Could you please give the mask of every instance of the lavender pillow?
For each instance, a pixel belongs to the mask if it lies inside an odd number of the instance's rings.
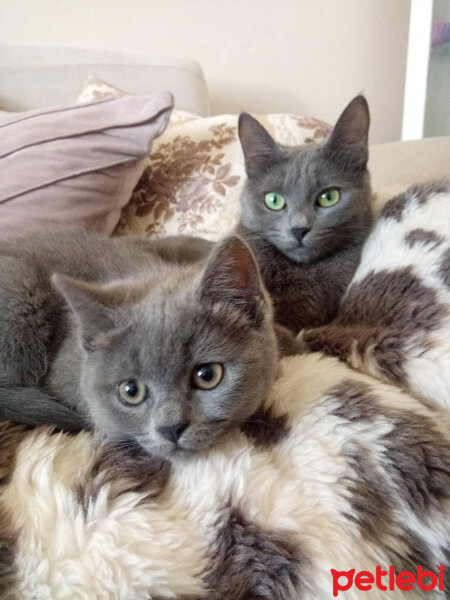
[[[119,220],[121,209],[127,202],[145,167],[144,160],[151,150],[152,141],[164,131],[173,106],[173,99],[169,92],[146,97],[126,96],[63,108],[42,109],[20,113],[0,112],[0,235],[38,227],[52,227],[70,224],[83,224],[108,234],[112,232]]]

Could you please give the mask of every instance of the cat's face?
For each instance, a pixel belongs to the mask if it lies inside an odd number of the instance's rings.
[[[209,260],[207,266],[166,268],[155,282],[130,283],[129,298],[123,283],[105,289],[59,277],[56,283],[68,300],[77,317],[85,359],[81,381],[83,397],[88,400],[89,412],[96,428],[113,438],[132,439],[153,454],[165,457],[183,456],[207,448],[254,413],[264,400],[269,390],[276,371],[277,354],[269,302],[261,284],[253,258],[244,243],[234,237],[223,242]]]
[[[296,262],[307,263],[313,262],[366,237],[371,222],[369,200],[370,192],[369,175],[367,170],[369,114],[367,104],[363,97],[358,96],[344,110],[328,140],[321,144],[310,144],[289,148],[278,145],[258,122],[248,114],[241,114],[239,120],[239,135],[245,158],[246,171],[248,178],[241,197],[242,224],[272,244],[287,257]]]

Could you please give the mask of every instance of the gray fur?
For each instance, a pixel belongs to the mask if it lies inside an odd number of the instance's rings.
[[[439,273],[445,286],[450,289],[450,248],[448,248],[442,257]]]
[[[169,478],[171,467],[170,462],[162,458],[150,456],[138,445],[130,441],[126,440],[118,443],[108,441],[100,444],[95,459],[91,465],[88,477],[80,479],[75,483],[74,490],[79,504],[82,508],[84,516],[88,516],[89,509],[96,501],[104,486],[110,486],[110,501],[112,502],[123,493],[127,493],[133,490],[144,494],[143,503],[155,498],[164,490]]]
[[[347,361],[354,347],[362,354],[370,351],[376,360],[381,373],[396,383],[406,385],[406,377],[405,366],[414,336],[438,330],[447,313],[447,308],[440,300],[436,290],[427,286],[415,275],[412,266],[389,271],[384,269],[377,272],[373,271],[351,285],[339,309],[339,314],[331,324],[304,332],[304,342],[311,351],[322,351],[328,354],[337,356]]]
[[[297,540],[287,531],[281,532],[268,530],[264,531],[254,523],[245,518],[241,510],[237,508],[224,508],[221,524],[215,542],[211,550],[213,557],[211,561],[211,569],[205,578],[210,589],[208,599],[213,600],[293,600],[298,597],[301,586],[301,569],[308,561],[299,549]]]
[[[424,415],[380,404],[374,389],[364,382],[347,379],[330,391],[330,396],[341,404],[332,410],[332,414],[350,423],[365,422],[375,430],[381,423],[390,425],[390,430],[380,437],[378,445],[374,447],[364,443],[364,436],[359,440],[353,440],[347,445],[346,458],[358,477],[348,481],[350,501],[356,517],[347,516],[357,521],[362,537],[382,548],[397,571],[416,569],[418,565],[433,572],[436,564],[431,545],[424,540],[407,520],[398,523],[401,506],[406,506],[417,515],[418,521],[432,520],[434,514],[447,514],[450,491],[450,448],[447,438],[441,433],[432,419]],[[435,539],[440,555],[445,554],[448,544],[442,545]],[[407,552],[400,550],[406,548]]]
[[[253,442],[257,446],[265,448],[269,448],[284,439],[289,434],[288,417],[287,413],[279,416],[274,416],[270,408],[261,407],[242,424],[241,429]]]
[[[386,474],[384,485],[379,477],[380,473],[378,461],[373,458],[369,449],[362,446],[362,442],[358,444],[358,451],[351,457],[354,464],[367,462],[356,469],[361,472],[360,480],[367,478],[383,497],[390,506],[394,506],[396,496],[401,498],[419,517],[423,517],[431,508],[441,508],[450,494],[450,448],[447,441],[427,417],[379,405],[369,385],[349,379],[332,390],[331,394],[341,402],[340,406],[333,410],[333,414],[351,422],[364,420],[374,425],[378,422],[388,422],[392,427],[391,431],[383,436],[383,463]],[[387,523],[386,509],[382,508],[380,513]],[[375,466],[373,474],[369,465],[371,460]],[[380,509],[382,504],[380,499],[375,499]],[[387,481],[391,487],[390,491]]]
[[[245,158],[245,165],[248,178],[241,197],[242,214],[237,233],[244,238],[251,247],[259,265],[264,282],[273,299],[276,322],[290,329],[295,333],[305,326],[311,327],[329,322],[336,315],[339,302],[359,262],[361,249],[371,227],[372,221],[369,174],[367,170],[369,114],[366,100],[361,95],[352,100],[343,112],[329,138],[323,144],[308,144],[290,148],[278,145],[254,118],[244,112],[239,119],[239,135]],[[315,205],[320,192],[330,188],[339,188],[340,200],[334,207],[324,208]],[[287,202],[285,208],[279,211],[271,211],[265,206],[264,197],[269,191],[281,194]],[[302,241],[298,241],[294,229],[309,228]]]
[[[0,419],[32,426],[49,423],[53,423],[65,431],[72,432],[76,432],[84,428],[89,430],[91,427],[89,421],[82,415],[62,405],[45,390],[29,387],[8,386],[6,387],[0,387]]]
[[[434,231],[426,230],[422,228],[417,228],[408,232],[405,236],[405,241],[412,247],[418,244],[430,245],[434,247],[440,244],[444,241],[443,237],[439,235]]]
[[[90,426],[115,439],[131,439],[153,454],[164,456],[179,456],[202,450],[250,416],[263,402],[276,372],[277,355],[270,302],[261,284],[256,264],[247,246],[236,237],[228,238],[216,247],[207,260],[197,261],[205,249],[193,250],[187,259],[179,240],[173,252],[142,238],[108,238],[82,230],[73,229],[50,235],[46,233],[0,241],[0,418],[31,424],[48,422],[69,430]],[[191,377],[195,365],[217,361],[224,366],[223,380],[215,389],[203,390],[193,387]],[[124,404],[117,398],[117,384],[127,379],[138,379],[148,386],[149,397],[139,405]],[[180,425],[187,427],[176,442],[165,438],[161,430]]]

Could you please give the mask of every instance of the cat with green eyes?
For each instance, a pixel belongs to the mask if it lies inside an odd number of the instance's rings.
[[[335,318],[340,300],[358,265],[362,247],[372,227],[370,176],[367,169],[368,149],[369,112],[367,103],[363,96],[356,96],[342,112],[329,138],[322,143],[288,147],[279,145],[256,119],[245,113],[239,116],[238,132],[244,155],[247,178],[241,198],[241,219],[236,231],[250,246],[258,263],[263,280],[272,298],[276,322],[295,333],[305,327],[318,327]]]
[[[236,237],[228,237],[212,249],[210,243],[200,239],[186,244],[182,238],[163,244],[139,237],[109,238],[81,229],[70,229],[55,232],[37,232],[0,241],[0,419],[31,425],[53,424],[65,430],[93,429],[113,440],[140,446],[153,455],[173,459],[202,451],[221,440],[230,430],[243,424],[264,402],[276,373],[278,359],[271,303],[261,281],[255,261],[246,244]]]

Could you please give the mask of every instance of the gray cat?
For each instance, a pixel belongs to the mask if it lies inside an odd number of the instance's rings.
[[[359,262],[361,249],[371,229],[372,215],[370,204],[370,180],[367,168],[368,148],[369,111],[365,97],[357,96],[348,105],[339,118],[330,136],[324,143],[287,147],[277,144],[260,123],[246,113],[240,114],[238,131],[245,158],[245,166],[248,179],[241,198],[242,215],[237,232],[250,246],[257,260],[265,284],[272,298],[276,322],[296,333],[304,327],[315,327],[331,321],[336,315],[340,300]]]
[[[166,457],[185,455],[208,447],[233,427],[242,423],[260,407],[268,392],[277,367],[277,354],[272,322],[271,303],[261,283],[257,266],[247,246],[237,237],[227,238],[216,247],[206,260],[200,260],[209,250],[209,244],[200,240],[186,248],[181,240],[177,247],[137,238],[106,238],[79,228],[58,233],[41,233],[0,242],[0,418],[27,424],[53,423],[66,430],[94,428],[115,439],[136,442],[152,454]]]

